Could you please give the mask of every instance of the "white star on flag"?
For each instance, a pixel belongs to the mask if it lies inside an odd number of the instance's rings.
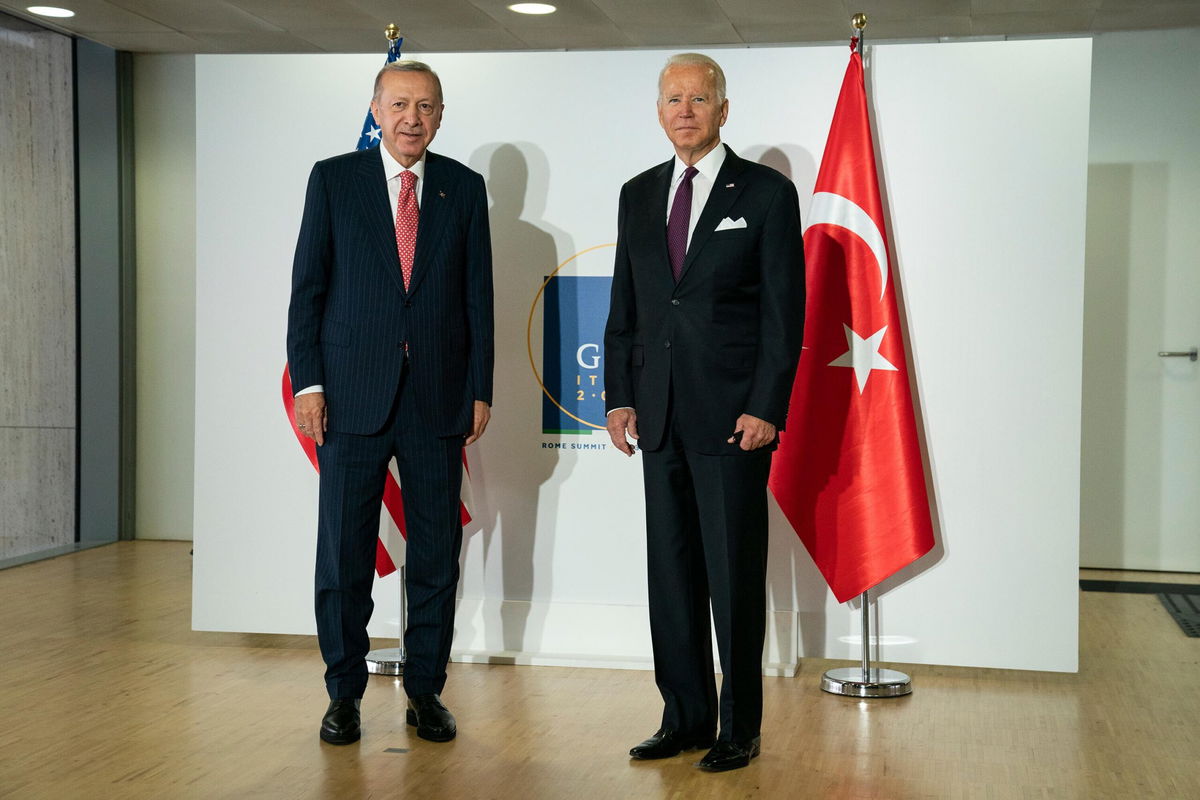
[[[380,138],[381,128],[377,127],[373,127],[368,131],[368,135],[371,140],[376,140]]]
[[[829,366],[849,367],[854,369],[860,395],[864,392],[866,384],[872,370],[883,370],[894,371],[898,369],[879,353],[879,347],[887,330],[887,325],[867,339],[862,338],[848,326],[844,324],[845,332],[849,350],[830,363]]]

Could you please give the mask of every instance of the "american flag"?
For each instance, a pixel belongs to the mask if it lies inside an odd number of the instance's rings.
[[[368,108],[357,145],[355,150],[365,150],[379,145],[381,140],[381,130],[374,118],[370,108]],[[403,41],[403,37],[399,37],[390,43],[385,64],[391,63],[401,58],[401,48]]]

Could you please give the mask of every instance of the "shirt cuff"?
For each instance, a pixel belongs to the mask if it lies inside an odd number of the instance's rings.
[[[609,410],[606,414],[606,417],[619,410],[628,410],[632,411],[636,410],[632,407],[620,407]]]
[[[294,397],[298,397],[305,394],[316,393],[324,393],[323,385],[319,385],[310,386],[295,393]]]

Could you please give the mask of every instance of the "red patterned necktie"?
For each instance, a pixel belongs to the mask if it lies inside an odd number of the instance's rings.
[[[679,281],[687,248],[693,192],[692,181],[698,171],[695,167],[687,167],[678,186],[668,219],[667,234],[668,251],[675,282]]]
[[[416,175],[413,171],[405,170],[400,173],[401,183],[395,225],[396,241],[405,290],[408,291],[413,269],[413,262],[419,215],[419,210],[414,191]]]

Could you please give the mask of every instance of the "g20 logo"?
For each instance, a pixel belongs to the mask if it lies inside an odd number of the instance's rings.
[[[542,433],[586,435],[605,428],[605,402],[602,340],[608,313],[612,279],[611,243],[584,250],[563,262],[542,284],[531,307],[527,336],[530,363],[542,392]],[[536,348],[541,350],[541,371],[534,356]],[[541,348],[536,347],[537,332],[540,326]],[[535,325],[541,309],[541,326]]]

